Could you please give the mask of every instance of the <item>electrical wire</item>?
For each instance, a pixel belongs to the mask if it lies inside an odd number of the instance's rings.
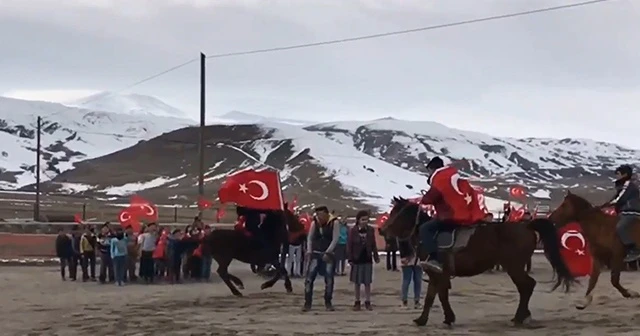
[[[347,43],[365,40],[375,39],[427,31],[466,25],[486,22],[549,12],[567,9],[585,6],[612,1],[614,0],[593,0],[583,2],[537,9],[493,16],[467,20],[410,29],[396,31],[331,40],[309,43],[286,46],[226,53],[210,55],[205,58],[210,59],[232,57],[257,54],[291,50]]]

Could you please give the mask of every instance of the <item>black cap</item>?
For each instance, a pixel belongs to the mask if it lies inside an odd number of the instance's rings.
[[[441,158],[436,156],[430,160],[426,167],[428,169],[436,169],[444,167],[444,163],[442,159]]]

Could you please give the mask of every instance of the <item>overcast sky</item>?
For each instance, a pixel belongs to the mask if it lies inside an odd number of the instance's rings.
[[[640,134],[636,129],[640,121],[640,42],[640,0],[613,0],[606,3],[528,16],[364,41],[290,51],[208,60],[208,113],[214,115],[236,110],[268,116],[322,121],[346,119],[369,119],[390,116],[403,119],[439,121],[449,126],[506,136],[582,137],[615,142],[639,148]],[[580,1],[548,0],[251,0],[0,0],[0,94],[36,99],[63,100],[102,90],[118,90],[148,76],[197,57],[200,51],[213,54],[290,45],[427,26],[570,3]],[[199,87],[197,62],[127,91],[153,95],[197,116]]]

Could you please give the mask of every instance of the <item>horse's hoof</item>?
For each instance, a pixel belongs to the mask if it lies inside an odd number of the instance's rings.
[[[452,329],[454,326],[454,322],[452,321],[445,321],[444,320],[443,325],[446,327],[450,329]]]
[[[243,285],[238,285],[238,287],[237,285],[238,289],[243,290],[245,289]]]
[[[629,295],[629,298],[640,298],[640,293],[637,292],[632,290],[630,290],[628,291]]]
[[[428,320],[428,318],[420,318],[422,317],[413,320],[413,322],[418,326],[425,326],[427,324]]]
[[[234,292],[233,295],[237,297],[243,297],[243,294],[240,292]]]
[[[576,309],[581,310],[583,310],[589,306],[592,302],[592,296],[587,296],[583,298],[576,304]]]

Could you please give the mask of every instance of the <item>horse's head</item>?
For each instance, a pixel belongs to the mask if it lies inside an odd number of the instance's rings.
[[[387,235],[400,238],[408,238],[414,233],[416,222],[416,216],[426,216],[426,214],[421,214],[420,206],[419,205],[401,197],[395,197],[392,199],[393,207],[389,214],[389,218],[384,222],[380,228],[380,233],[383,235]]]
[[[561,227],[572,222],[578,222],[595,209],[590,202],[583,198],[569,191],[568,191],[562,202],[549,216],[549,219],[557,225],[555,226]]]

